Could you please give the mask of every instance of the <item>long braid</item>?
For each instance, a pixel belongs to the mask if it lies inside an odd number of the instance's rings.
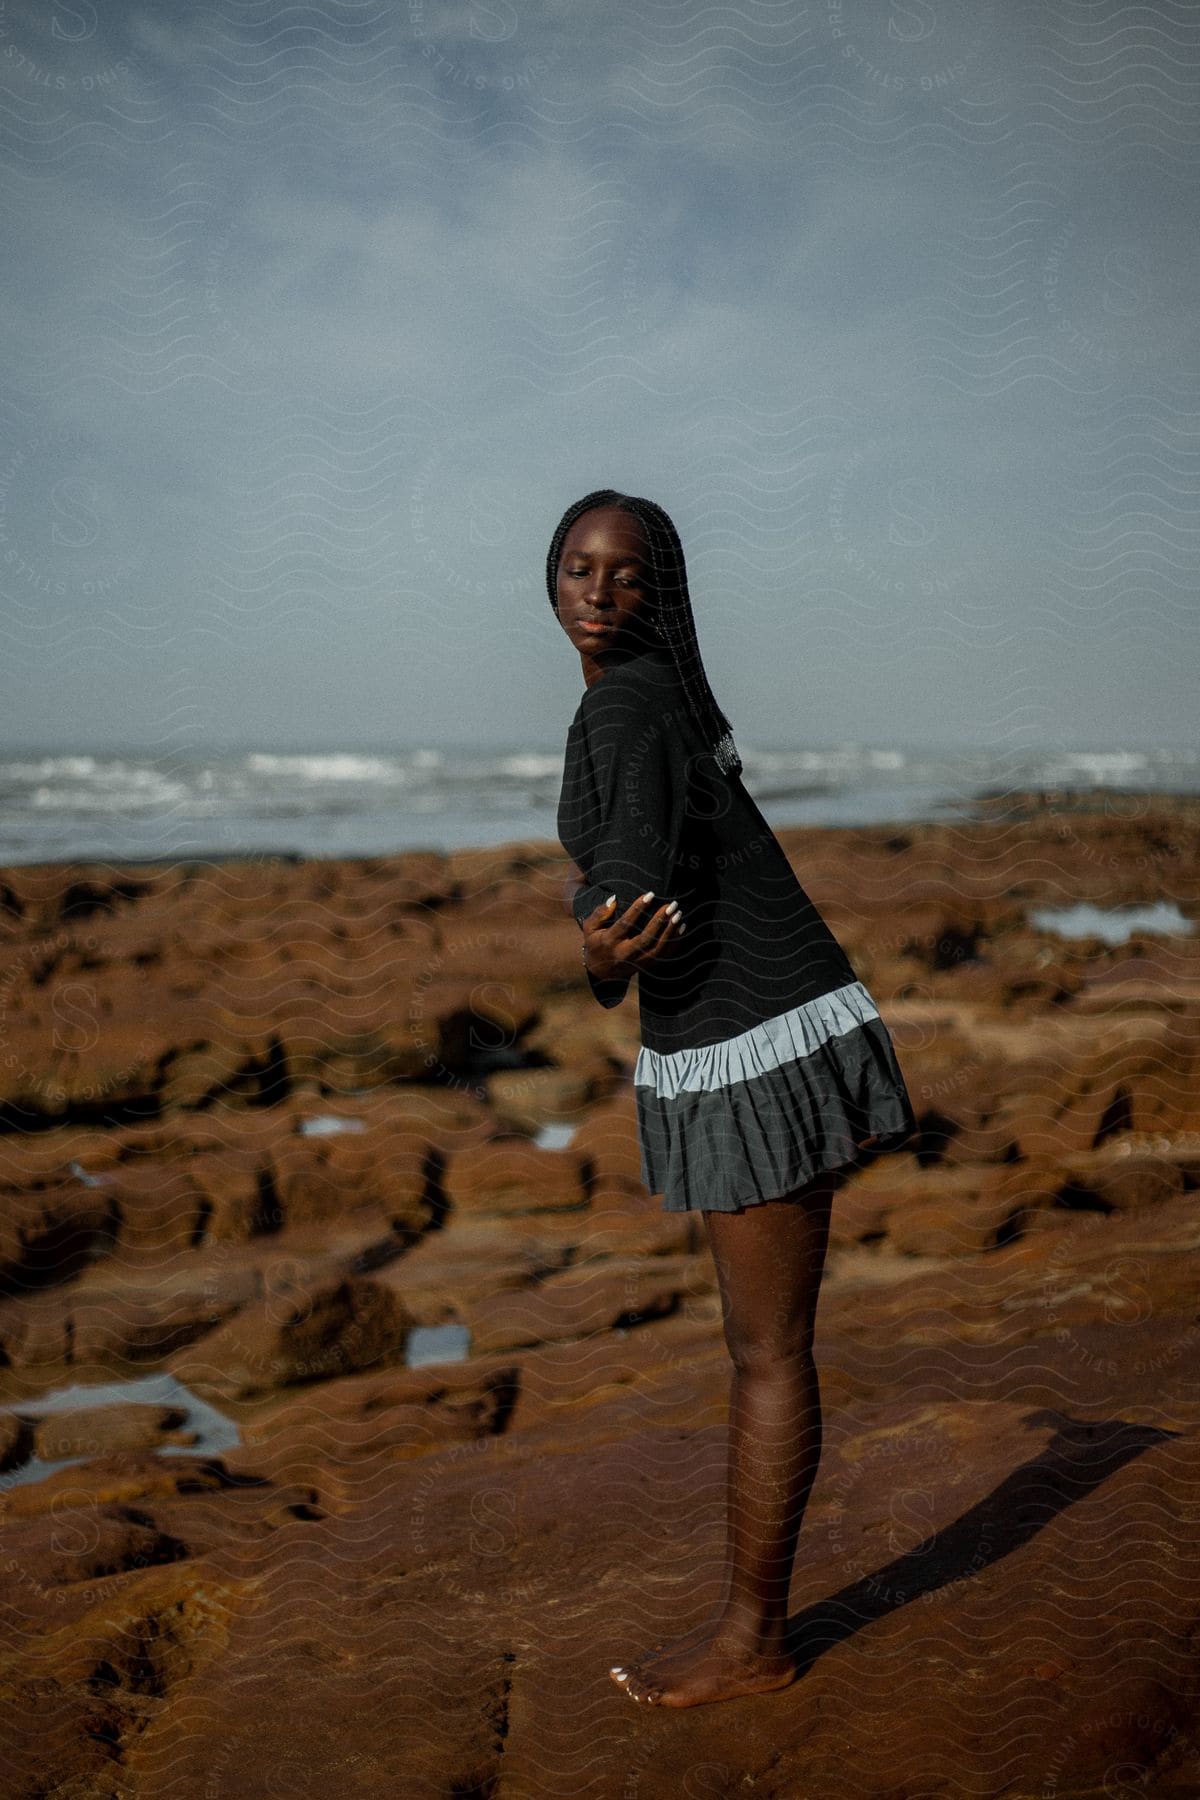
[[[650,551],[656,595],[653,617],[676,664],[687,702],[721,770],[731,776],[740,774],[743,766],[733,738],[731,724],[714,697],[701,657],[689,595],[684,554],[675,526],[664,510],[651,501],[609,489],[593,491],[567,508],[554,532],[546,560],[546,580],[551,607],[558,616],[557,587],[558,568],[566,535],[579,517],[593,508],[615,506],[637,518],[644,528]]]

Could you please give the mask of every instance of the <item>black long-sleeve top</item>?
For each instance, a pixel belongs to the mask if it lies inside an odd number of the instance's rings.
[[[669,650],[654,648],[612,666],[584,693],[568,731],[557,827],[560,840],[585,877],[571,907],[579,923],[614,893],[616,917],[647,890],[655,894],[645,917],[670,898],[679,902],[687,929],[660,959],[638,973],[641,1039],[647,1048],[664,1053],[719,1042],[855,980],[855,972],[829,927],[794,875],[780,844],[739,777],[727,777],[700,735]],[[618,1004],[628,990],[629,978],[600,981],[588,973],[593,994],[606,1008]]]

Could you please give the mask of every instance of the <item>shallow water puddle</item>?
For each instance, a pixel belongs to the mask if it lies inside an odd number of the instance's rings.
[[[241,1440],[236,1424],[192,1392],[168,1372],[101,1384],[72,1384],[34,1397],[6,1402],[6,1411],[39,1417],[53,1413],[81,1411],[126,1402],[172,1406],[185,1414],[178,1430],[198,1434],[194,1444],[168,1443],[154,1447],[155,1453],[202,1456],[237,1446]],[[35,1456],[13,1469],[0,1473],[0,1491],[46,1478],[62,1468],[93,1460],[89,1457],[73,1457],[50,1461]]]
[[[451,1323],[432,1327],[415,1327],[409,1332],[406,1343],[405,1367],[415,1368],[434,1363],[464,1361],[470,1354],[470,1332],[466,1326]]]
[[[542,1126],[532,1140],[538,1147],[548,1149],[560,1149],[568,1147],[577,1129],[576,1124],[558,1123],[550,1123]]]
[[[1135,931],[1165,934],[1187,934],[1195,931],[1195,923],[1186,917],[1175,902],[1158,901],[1151,904],[1128,907],[1102,907],[1089,903],[1078,903],[1069,907],[1053,907],[1031,910],[1028,914],[1029,921],[1036,929],[1049,931],[1068,938],[1099,937],[1112,945],[1127,941]]]

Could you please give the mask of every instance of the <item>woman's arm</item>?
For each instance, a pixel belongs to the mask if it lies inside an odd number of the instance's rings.
[[[592,853],[570,907],[581,927],[589,920],[589,939],[601,924],[604,930],[604,975],[588,974],[594,994],[606,1008],[620,1003],[639,964],[667,951],[677,935],[659,916],[665,903],[671,899],[687,800],[686,762],[675,715],[654,706],[649,693],[614,670],[587,695],[581,719],[594,787],[595,814]],[[647,944],[632,942],[653,920]],[[652,905],[640,904],[647,893],[654,895]],[[610,896],[616,902],[605,911]]]

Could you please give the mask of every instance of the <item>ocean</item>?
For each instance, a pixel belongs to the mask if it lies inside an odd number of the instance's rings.
[[[248,746],[152,753],[140,748],[0,751],[0,863],[198,859],[282,853],[316,858],[380,855],[418,848],[445,850],[534,838],[556,840],[555,817],[562,776],[562,750],[515,745],[496,748],[439,746],[269,750]],[[750,748],[739,740],[747,787],[772,826],[885,824],[966,816],[979,795],[1028,789],[1100,788],[1121,792],[1200,793],[1200,751],[1180,748],[1091,750],[931,749],[843,744],[826,748]]]

